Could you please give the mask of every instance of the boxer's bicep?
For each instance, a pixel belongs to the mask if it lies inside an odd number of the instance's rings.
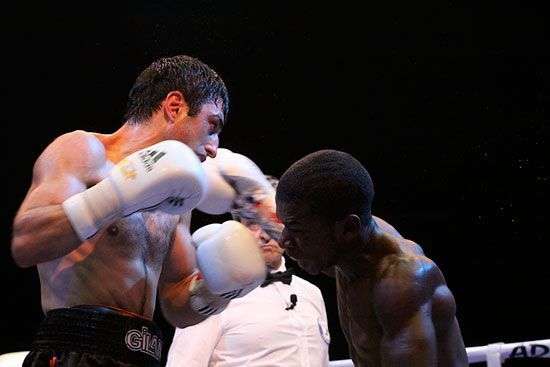
[[[396,317],[394,320],[387,319],[383,326],[383,335],[381,343],[381,356],[383,364],[389,366],[417,365],[428,366],[437,366],[437,350],[436,335],[434,326],[430,316],[430,306],[428,301],[415,310],[407,313],[409,317],[405,318]]]
[[[195,324],[205,319],[193,312],[189,304],[189,296],[190,298],[189,286],[194,274],[197,270],[197,266],[195,256],[195,249],[192,243],[189,227],[186,223],[186,218],[182,218],[176,229],[171,245],[170,249],[164,261],[159,283],[159,299],[162,311],[167,320],[174,326],[179,327],[183,327]]]
[[[398,264],[393,270],[389,270],[376,286],[374,290],[373,300],[375,312],[383,331],[381,346],[381,354],[384,365],[391,366],[401,366],[414,361],[412,365],[435,366],[437,361],[435,330],[431,315],[432,309],[432,297],[433,289],[422,276],[418,276],[408,265]]]
[[[74,132],[62,136],[56,139],[43,151],[34,164],[31,185],[19,211],[24,211],[55,204],[60,204],[69,197],[86,189],[97,181],[96,177],[102,177],[101,167],[105,164],[105,151],[103,147],[95,138],[91,138],[88,133]]]
[[[86,189],[86,185],[95,184],[94,177],[102,174],[101,170],[105,166],[105,154],[103,146],[90,134],[82,132],[73,132],[60,137],[50,144],[39,157],[35,163],[33,171],[32,183],[13,220],[12,243],[11,247],[13,257],[18,265],[26,267],[58,258],[73,250],[81,243],[73,229],[61,205],[64,200],[73,195]]]
[[[175,230],[169,252],[164,261],[161,277],[161,281],[169,283],[177,283],[191,275],[196,271],[196,255],[189,228],[189,218],[183,215]]]
[[[86,186],[78,177],[68,172],[62,172],[52,177],[44,177],[40,180],[34,181],[29,190],[20,208],[21,213],[35,209],[55,205],[59,205],[65,200],[71,196],[85,190]]]

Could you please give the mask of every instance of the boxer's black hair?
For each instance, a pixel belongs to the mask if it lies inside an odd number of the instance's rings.
[[[313,213],[329,220],[336,220],[341,219],[350,214],[357,214],[364,223],[369,223],[371,216],[371,207],[374,195],[373,183],[367,170],[359,161],[347,153],[334,150],[320,150],[304,157],[291,165],[281,177],[278,185],[276,194],[277,202],[294,203],[305,206]]]
[[[181,91],[189,108],[189,115],[193,116],[200,112],[202,104],[221,101],[224,115],[226,118],[229,108],[229,98],[227,89],[221,77],[207,65],[198,59],[185,55],[179,55],[171,57],[160,58],[151,64],[138,76],[129,92],[125,119],[133,123],[139,123],[151,117],[154,112],[159,110],[162,101],[170,91]]]

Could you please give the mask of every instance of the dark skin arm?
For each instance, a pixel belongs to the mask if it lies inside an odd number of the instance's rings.
[[[431,279],[430,273],[435,265],[431,262],[410,257],[392,255],[393,259],[386,266],[382,276],[374,290],[374,305],[378,320],[383,330],[383,334],[380,346],[381,361],[383,367],[422,367],[437,366],[437,341],[435,328],[431,315],[432,301],[431,297],[436,286]]]

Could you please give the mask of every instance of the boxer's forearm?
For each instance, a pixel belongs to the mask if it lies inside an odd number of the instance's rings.
[[[395,319],[390,326],[387,322],[382,326],[386,328],[381,345],[381,356],[382,366],[387,367],[437,367],[437,349],[435,329],[433,324],[425,312],[419,310],[406,321],[400,321],[409,310],[405,308],[401,312],[395,311]]]
[[[189,302],[190,296],[189,286],[191,278],[189,277],[177,283],[169,283],[163,282],[159,287],[159,299],[163,315],[172,326],[182,328],[194,325],[204,320],[206,316],[201,315],[192,309]]]
[[[53,260],[65,255],[78,247],[82,243],[73,229],[61,205],[50,205],[31,209],[17,214],[13,224],[13,234],[11,248],[13,257],[16,263],[22,267],[27,267]]]
[[[433,342],[425,340],[419,340],[414,342],[403,341],[394,343],[394,346],[390,348],[382,348],[381,355],[382,366],[387,367],[437,367],[437,359],[436,348]]]

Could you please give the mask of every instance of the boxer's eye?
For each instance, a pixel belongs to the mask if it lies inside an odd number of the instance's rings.
[[[215,133],[216,133],[217,127],[217,125],[215,123],[211,122],[209,124],[209,128],[208,132],[210,136],[211,135]]]
[[[219,117],[218,118],[217,116],[210,119],[209,120],[209,133],[210,135],[215,134],[219,134],[223,125]]]

